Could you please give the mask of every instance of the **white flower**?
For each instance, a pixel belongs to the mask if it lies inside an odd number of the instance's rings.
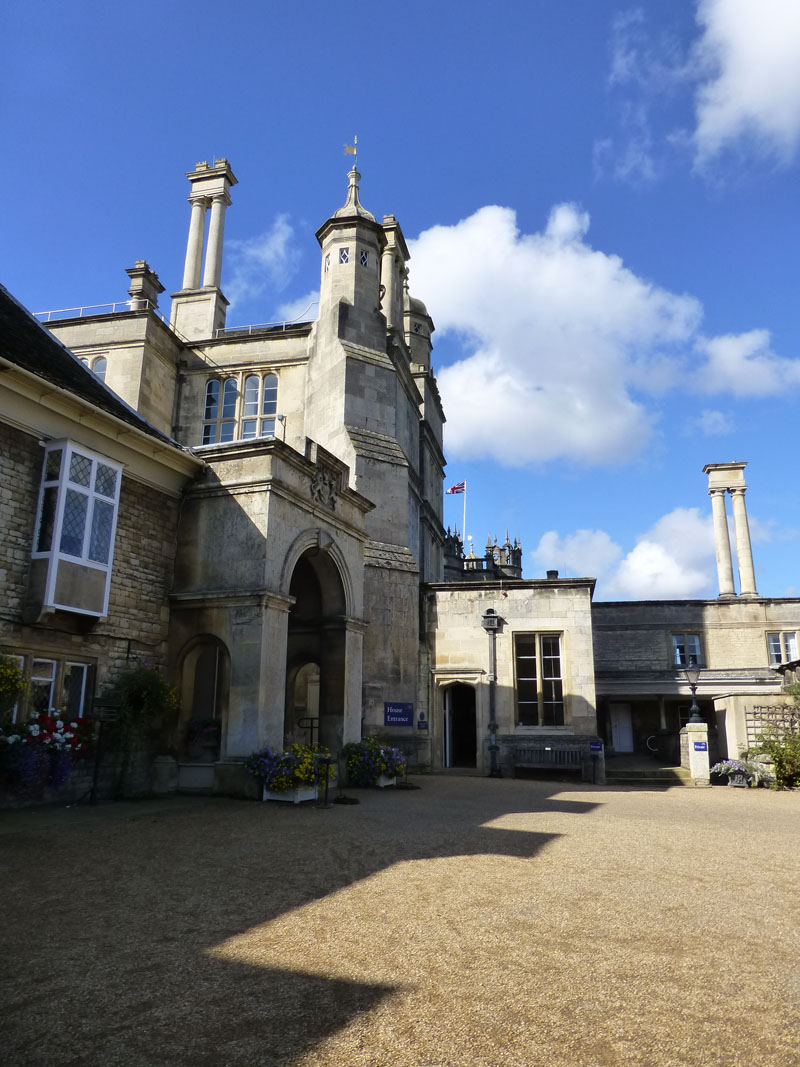
[[[69,723],[70,728],[74,730],[78,730],[78,723],[74,721]]]
[[[37,720],[39,717],[39,712],[37,711],[32,711],[29,716],[30,720]]]
[[[9,736],[6,739],[9,744],[12,744],[20,740],[20,734],[13,734]]]
[[[62,720],[58,720],[57,719],[55,725],[57,730],[62,730],[64,725]]]
[[[74,735],[74,732],[70,731],[65,731],[63,736],[67,739],[71,739]]]
[[[40,732],[40,728],[38,724],[33,723],[29,725],[29,733],[33,736],[38,736]]]

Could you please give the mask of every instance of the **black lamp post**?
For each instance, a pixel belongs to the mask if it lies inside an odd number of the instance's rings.
[[[685,673],[692,695],[692,703],[690,709],[691,714],[688,721],[694,723],[702,723],[703,721],[700,715],[700,710],[696,700],[696,693],[700,672],[699,668],[695,666],[690,666],[685,669]]]
[[[488,726],[490,738],[490,742],[488,747],[490,756],[490,777],[502,777],[498,762],[499,747],[497,741],[496,700],[496,634],[501,620],[493,609],[487,609],[481,620],[481,624],[489,636],[490,647],[489,684],[489,721]]]

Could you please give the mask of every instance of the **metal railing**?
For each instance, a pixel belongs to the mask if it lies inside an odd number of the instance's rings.
[[[122,312],[151,310],[165,323],[169,325],[167,317],[154,305],[150,301],[138,298],[125,301],[109,302],[102,304],[52,310],[34,313],[34,317],[40,321],[46,323],[62,318],[81,318],[93,315],[108,315]]]
[[[141,298],[134,298],[129,300],[38,312],[34,313],[34,317],[41,322],[48,323],[66,318],[80,318],[98,315],[109,315],[127,312],[151,311],[180,338],[194,345],[198,341],[189,341],[171,324],[168,317],[156,306],[149,301]],[[219,328],[214,333],[214,339],[238,336],[249,336],[260,331],[280,329],[284,331],[289,327],[306,324],[315,320],[307,318],[308,312],[319,305],[318,300],[309,304],[299,316],[291,320],[232,327]]]
[[[314,320],[306,317],[311,309],[319,306],[319,301],[312,301],[300,315],[291,320],[287,320],[234,327],[226,327],[217,329],[214,334],[215,338],[230,336],[248,336],[256,332],[274,329],[281,329],[285,331],[289,326],[302,325]]]

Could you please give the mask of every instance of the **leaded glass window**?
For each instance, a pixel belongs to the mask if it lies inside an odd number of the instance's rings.
[[[46,448],[33,553],[34,558],[47,560],[42,591],[36,594],[43,606],[56,607],[87,614],[104,615],[107,609],[110,572],[121,482],[121,467],[69,442],[58,442]],[[98,581],[97,570],[105,574]]]

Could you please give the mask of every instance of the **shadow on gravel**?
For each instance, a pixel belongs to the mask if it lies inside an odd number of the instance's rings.
[[[347,982],[258,963],[223,960],[215,950],[230,939],[404,861],[487,855],[533,859],[555,835],[495,828],[486,824],[522,810],[587,814],[595,804],[549,799],[563,786],[468,779],[457,783],[427,780],[420,791],[361,794],[361,805],[325,810],[207,798],[48,814],[43,820],[18,820],[19,829],[2,835],[8,909],[0,933],[4,973],[0,1030],[4,1067],[101,1065],[105,1067],[234,1067],[239,1064],[283,1067],[392,993],[392,986]],[[386,902],[391,909],[414,907],[414,900]]]

